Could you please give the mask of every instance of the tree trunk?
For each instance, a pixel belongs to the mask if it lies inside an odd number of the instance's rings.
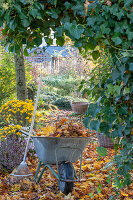
[[[24,59],[23,52],[22,49],[20,55],[15,54],[14,58],[15,60],[15,64],[16,76],[16,80],[17,94],[17,98],[18,100],[22,100],[25,101],[27,97],[26,81],[25,74]]]

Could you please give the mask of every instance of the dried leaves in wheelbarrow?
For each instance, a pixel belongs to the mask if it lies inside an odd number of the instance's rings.
[[[41,136],[58,137],[88,137],[88,135],[89,135],[91,131],[90,130],[86,130],[83,124],[79,122],[75,121],[71,119],[62,118],[55,123],[53,125],[49,125],[40,129],[41,130],[36,130],[37,136]]]

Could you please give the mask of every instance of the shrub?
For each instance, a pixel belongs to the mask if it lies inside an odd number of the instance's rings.
[[[31,120],[33,113],[34,107],[32,101],[33,100],[26,100],[25,102],[21,100],[11,100],[13,101],[9,101],[3,105],[2,106],[0,112],[0,120],[1,124],[2,122],[6,125],[11,124],[19,125],[18,124],[22,126],[29,126],[31,122]],[[40,115],[38,114],[36,114],[36,122]]]
[[[59,98],[61,99],[57,99],[54,103],[54,105],[56,105],[59,109],[63,109],[70,110],[71,108],[70,102],[65,98]]]
[[[20,130],[22,126],[29,126],[30,124],[33,113],[34,108],[33,104],[31,100],[26,100],[25,102],[17,100],[11,100],[13,101],[9,101],[1,107],[0,114],[0,122],[4,124],[5,125],[4,127],[0,129],[0,163],[1,165],[9,170],[11,170],[17,166],[22,160],[24,154],[26,141],[25,140],[21,133],[18,132],[19,128]],[[42,116],[40,114],[36,114],[36,123],[38,118],[38,117]]]
[[[72,95],[73,91],[74,93],[77,87],[77,90],[80,82],[79,80],[72,77],[68,77],[70,78],[62,76],[55,77],[57,76],[52,76],[50,77],[44,77],[46,78],[42,81],[45,81],[45,84],[50,88],[51,88],[52,91],[56,91],[54,90],[56,89],[57,94],[64,96],[68,95]]]
[[[25,148],[26,143],[25,139],[21,136],[21,137],[14,133],[9,135],[2,139],[1,137],[0,146],[0,165],[1,165],[5,168],[11,171],[14,168],[18,166],[23,159]]]

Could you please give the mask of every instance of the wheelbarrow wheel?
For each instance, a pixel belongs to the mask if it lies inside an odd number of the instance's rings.
[[[74,168],[72,163],[70,162],[63,161],[59,166],[58,170],[59,176],[60,178],[66,180],[64,179],[74,180]],[[72,193],[72,191],[74,184],[73,182],[67,182],[59,180],[58,182],[59,190],[61,191],[66,195],[68,195],[71,191]]]

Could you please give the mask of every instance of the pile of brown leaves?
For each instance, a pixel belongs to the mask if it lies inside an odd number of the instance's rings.
[[[41,136],[58,137],[87,137],[91,134],[95,132],[95,131],[86,130],[83,124],[77,121],[76,122],[72,119],[62,118],[61,119],[56,121],[57,122],[52,125],[49,125],[45,127],[42,127],[41,130],[36,130],[36,131],[37,136]]]

